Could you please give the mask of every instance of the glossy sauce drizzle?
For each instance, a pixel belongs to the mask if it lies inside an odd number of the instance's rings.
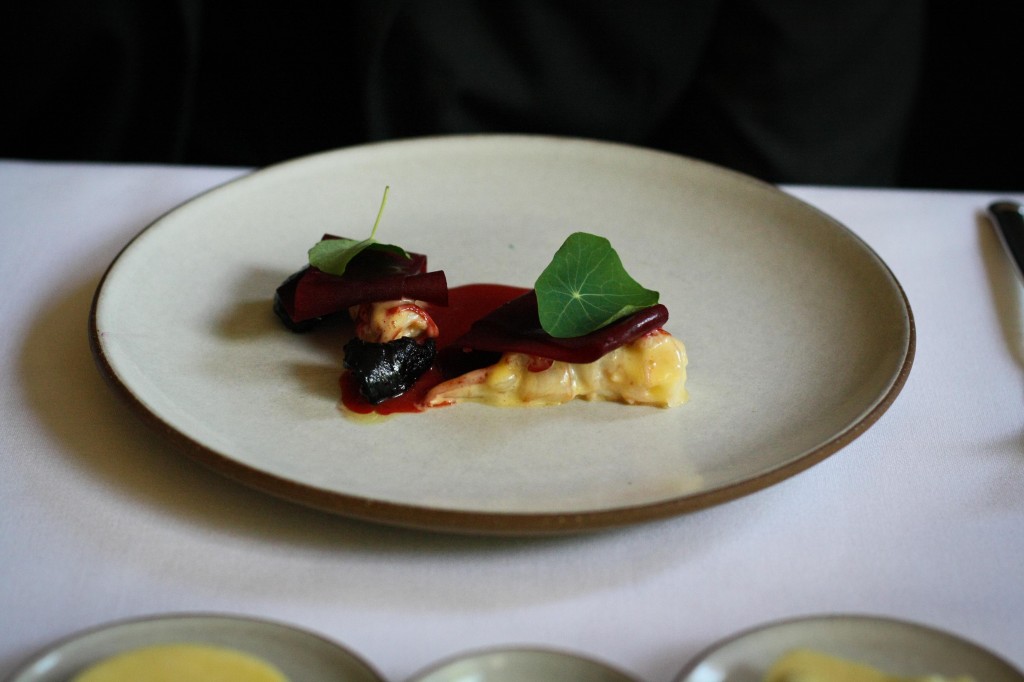
[[[449,303],[446,307],[430,305],[426,308],[440,330],[436,341],[439,355],[432,367],[405,394],[376,405],[369,404],[359,394],[357,385],[348,372],[343,373],[340,380],[342,403],[345,409],[358,414],[380,414],[409,413],[422,411],[420,405],[430,389],[455,374],[460,374],[472,367],[444,367],[456,364],[450,361],[457,358],[457,349],[450,348],[453,342],[465,334],[474,322],[509,301],[527,292],[525,288],[496,284],[470,284],[449,289]]]

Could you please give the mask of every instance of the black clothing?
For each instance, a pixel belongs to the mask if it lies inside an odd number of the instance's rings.
[[[40,0],[7,11],[2,50],[0,156],[261,166],[298,155],[374,140],[439,133],[528,132],[617,140],[701,157],[776,182],[892,185],[919,75],[924,0],[863,0],[853,3],[823,3],[818,0],[662,0],[614,1],[372,0],[314,4],[297,0],[240,4],[197,0],[94,0],[88,3]]]

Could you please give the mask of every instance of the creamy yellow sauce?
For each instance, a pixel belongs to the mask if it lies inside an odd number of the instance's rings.
[[[934,675],[911,677],[902,677],[891,675],[867,665],[835,657],[814,650],[801,649],[789,652],[776,661],[765,676],[764,682],[974,682],[971,677],[963,676],[951,678]]]
[[[231,649],[206,645],[183,643],[143,647],[110,657],[88,668],[73,678],[72,682],[287,682],[287,678],[275,667],[253,656]]]
[[[574,399],[615,401],[629,404],[674,407],[686,402],[689,397],[685,388],[687,357],[684,344],[663,330],[645,336],[610,352],[595,362],[582,364],[554,361],[541,370],[535,367],[539,359],[522,353],[505,353],[495,365],[471,372],[439,385],[428,394],[425,403],[428,407],[470,401],[506,407],[519,406],[541,406],[561,404]]]

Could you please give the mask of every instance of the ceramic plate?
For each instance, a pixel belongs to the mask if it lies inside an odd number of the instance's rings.
[[[101,370],[144,416],[207,465],[242,482],[286,499],[351,516],[422,528],[491,533],[562,532],[627,524],[705,507],[763,488],[807,468],[850,442],[878,419],[901,390],[911,366],[915,337],[910,307],[895,277],[871,249],[837,221],[772,186],[721,168],[674,155],[608,143],[544,137],[473,136],[430,138],[356,147],[307,157],[259,171],[202,195],[166,215],[140,233],[111,265],[95,296],[90,335]],[[337,329],[299,336],[284,330],[271,312],[272,293],[284,278],[304,265],[307,250],[325,232],[362,237],[369,234],[385,184],[392,190],[377,238],[429,256],[431,269],[445,269],[450,286],[485,281],[530,287],[567,235],[579,229],[609,237],[629,271],[646,286],[659,291],[672,316],[665,327],[688,345],[690,402],[678,409],[663,409],[582,402],[551,408],[511,409],[466,404],[367,424],[348,419],[337,410],[342,332]]]
[[[276,622],[221,615],[181,615],[125,621],[75,635],[40,654],[9,678],[7,682],[65,682],[89,666],[116,654],[144,646],[179,643],[203,644],[229,648],[254,656],[274,666],[292,682],[382,682],[382,678],[369,666],[356,656],[341,646],[317,635]]]
[[[967,675],[980,682],[1024,682],[1024,675],[992,652],[949,633],[918,624],[884,618],[850,615],[836,615],[797,619],[775,623],[745,632],[714,647],[689,665],[677,678],[675,682],[760,682],[774,660],[792,649],[808,648],[878,668],[897,676],[920,676],[931,674],[950,676]]]
[[[638,682],[635,678],[610,666],[587,657],[559,651],[531,648],[496,649],[465,654],[439,664],[414,676],[409,682],[536,682],[542,680],[585,680],[589,682]]]

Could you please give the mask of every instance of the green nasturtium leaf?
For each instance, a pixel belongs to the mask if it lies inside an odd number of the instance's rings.
[[[543,329],[554,338],[569,338],[585,335],[628,315],[658,303],[659,294],[640,285],[626,272],[617,253],[606,238],[578,231],[568,237],[535,283],[539,317]]]
[[[361,241],[346,238],[321,240],[309,250],[308,255],[310,265],[326,273],[339,276],[343,274],[349,262],[365,250],[370,248],[394,253],[410,259],[408,252],[396,245],[379,243],[374,239],[388,198],[389,187],[385,187],[383,198],[369,238]]]

